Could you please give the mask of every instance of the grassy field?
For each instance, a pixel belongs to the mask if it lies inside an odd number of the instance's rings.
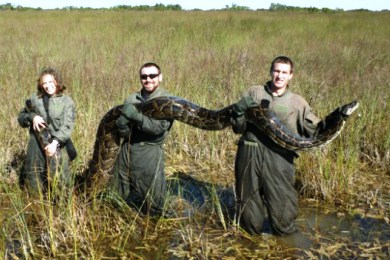
[[[173,12],[45,11],[32,12],[0,12],[0,88],[3,98],[0,115],[4,124],[0,129],[0,158],[1,176],[0,197],[2,230],[0,252],[6,252],[7,243],[16,243],[24,256],[63,258],[87,258],[98,259],[106,257],[165,258],[172,256],[202,259],[234,256],[245,257],[290,256],[295,252],[285,250],[271,239],[249,237],[224,218],[217,201],[193,220],[173,220],[146,219],[119,202],[114,206],[101,197],[86,197],[77,193],[69,200],[61,199],[54,204],[49,200],[31,200],[19,188],[17,180],[27,146],[28,132],[18,126],[16,118],[27,97],[35,91],[38,72],[45,66],[53,66],[61,72],[69,93],[77,105],[76,127],[72,137],[80,155],[71,167],[76,175],[86,169],[92,156],[95,133],[101,117],[112,107],[122,103],[127,95],[139,89],[138,69],[144,62],[153,61],[161,65],[164,77],[163,84],[172,94],[183,97],[207,108],[221,108],[237,101],[243,91],[251,85],[262,84],[269,79],[269,64],[277,55],[287,55],[295,61],[296,69],[292,89],[306,98],[318,116],[324,117],[338,106],[358,99],[360,108],[348,121],[341,135],[327,147],[302,153],[297,163],[297,188],[304,198],[317,201],[320,205],[337,206],[340,212],[358,212],[364,216],[374,216],[389,221],[390,134],[390,77],[390,13],[359,12],[326,14],[275,12]],[[207,132],[176,122],[165,146],[167,157],[167,176],[182,173],[209,184],[233,187],[234,180],[233,170],[237,136],[229,129],[217,132]],[[324,251],[308,252],[300,252],[306,256],[312,254],[326,256]],[[340,252],[328,250],[335,255]]]

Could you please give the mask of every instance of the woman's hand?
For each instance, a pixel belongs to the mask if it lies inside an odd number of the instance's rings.
[[[47,156],[51,157],[56,153],[59,142],[57,140],[53,140],[50,144],[45,147],[45,152]]]
[[[46,128],[46,124],[43,118],[42,117],[37,115],[33,119],[33,129],[37,131],[41,131],[42,129]]]

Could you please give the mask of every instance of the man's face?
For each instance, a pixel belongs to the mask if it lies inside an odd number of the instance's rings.
[[[281,63],[275,63],[274,66],[273,70],[271,73],[272,81],[275,88],[280,89],[286,88],[289,82],[292,78],[293,77],[293,73],[291,71],[291,67],[289,64]]]
[[[153,93],[154,91],[159,85],[162,79],[162,75],[161,75],[156,67],[153,66],[151,67],[142,68],[140,75],[141,82],[144,89],[146,91],[149,93]]]

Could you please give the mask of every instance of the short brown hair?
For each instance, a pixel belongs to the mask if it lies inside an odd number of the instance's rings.
[[[271,74],[274,68],[274,66],[276,63],[289,64],[291,68],[290,71],[291,69],[290,73],[293,73],[294,71],[294,64],[292,60],[286,56],[279,56],[277,57],[272,61],[270,69],[270,72]]]
[[[161,71],[160,66],[153,62],[148,62],[141,66],[140,71],[139,69],[139,73],[141,76],[141,72],[143,68],[154,67],[156,67],[158,71],[159,74],[161,74]]]

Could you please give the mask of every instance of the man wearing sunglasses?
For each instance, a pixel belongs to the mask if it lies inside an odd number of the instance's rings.
[[[162,75],[160,67],[154,63],[146,63],[141,68],[139,72],[142,87],[140,91],[129,95],[125,101],[122,113],[116,122],[120,136],[124,138],[113,169],[113,176],[108,187],[117,192],[127,203],[137,206],[143,213],[153,215],[163,215],[164,200],[166,193],[166,182],[164,170],[165,165],[163,143],[172,125],[173,120],[155,120],[145,116],[137,111],[134,104],[141,103],[160,96],[169,96],[168,92],[161,87]]]

